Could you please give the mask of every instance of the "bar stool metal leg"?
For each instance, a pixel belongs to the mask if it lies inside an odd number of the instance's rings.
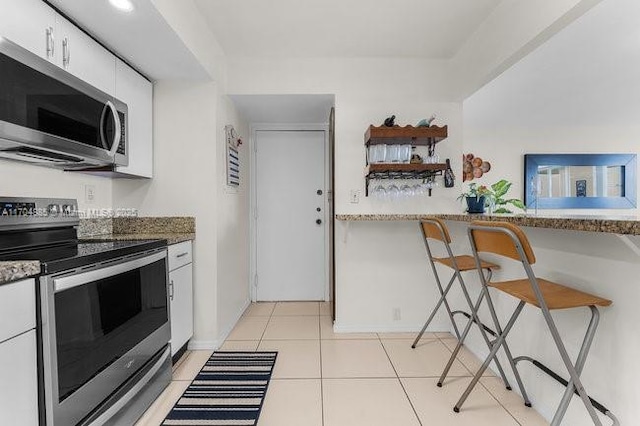
[[[503,331],[494,343],[493,347],[489,355],[484,362],[456,404],[453,409],[456,413],[460,411],[460,409],[477,383],[480,379],[490,363],[497,353],[500,348],[505,342],[505,340],[509,332],[515,323],[523,308],[526,302],[520,301],[514,312],[508,322]]]
[[[442,385],[456,358],[473,324],[473,316],[467,323],[464,330],[445,367],[443,371],[437,384],[438,387],[442,387]],[[481,291],[480,295],[476,303],[472,308],[472,312],[477,312],[480,306],[485,295],[484,291]]]
[[[465,283],[461,275],[462,274],[458,274],[460,282],[463,292],[463,294],[471,310],[471,320],[475,322],[478,326],[481,334],[489,350],[491,350],[492,344],[483,326],[477,313],[474,309],[472,301]],[[500,375],[507,390],[512,390],[511,386],[505,374],[501,364],[496,356],[494,359],[495,364],[499,374]],[[489,280],[492,274],[490,269],[488,271],[488,278]],[[459,342],[463,341],[463,339],[459,339]]]
[[[574,367],[569,358],[554,323],[548,324],[557,345],[562,345],[558,347],[566,367],[569,371],[571,378],[552,421],[550,426],[556,426],[560,424],[570,403],[574,391],[576,389],[595,425],[600,426],[602,425],[588,396],[579,378],[582,371],[599,322],[599,310],[594,306],[590,306],[592,317]]]
[[[530,407],[532,406],[520,375],[518,371],[511,352],[506,342],[503,342],[503,349],[513,372],[518,386],[521,392],[522,398],[523,396],[525,406]],[[489,294],[487,282],[483,282],[483,287],[487,293],[486,294],[487,304],[497,332],[500,336],[502,332],[492,299]]]
[[[459,339],[460,334],[451,309],[446,297],[447,293],[455,279],[455,273],[452,277],[447,286],[447,290],[444,292],[442,286],[436,266],[433,260],[433,256],[431,249],[427,240],[427,236],[423,234],[424,236],[424,244],[428,257],[436,282],[439,291],[442,297],[440,301],[444,303],[446,309],[456,335]],[[425,323],[422,329],[412,345],[414,349],[426,330],[431,321],[435,315],[435,313],[439,308],[440,302],[433,311],[429,318]],[[449,254],[452,255],[450,248],[447,243],[443,241],[447,246]]]
[[[455,281],[456,275],[455,273],[451,278],[447,286],[443,291],[438,279],[436,275],[436,280],[441,293],[441,297],[434,308],[431,313],[420,332],[412,344],[412,348],[415,349],[417,344],[423,335],[429,325],[435,316],[438,310],[443,303],[447,306],[447,310],[450,312],[446,299],[446,297],[452,286]],[[456,333],[458,333],[458,331],[453,318],[453,314],[450,313],[451,320],[454,326]]]

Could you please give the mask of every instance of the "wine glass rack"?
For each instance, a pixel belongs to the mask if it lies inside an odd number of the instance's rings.
[[[395,145],[427,146],[430,156],[434,153],[437,144],[448,137],[448,126],[439,127],[435,126],[428,127],[398,126],[391,127],[381,126],[377,127],[372,125],[367,130],[364,137],[367,154],[367,164],[365,168],[365,196],[369,196],[369,184],[372,179],[430,179],[443,173],[447,168],[447,163],[426,164],[422,163],[383,163],[369,164],[369,146],[378,144]],[[428,194],[431,195],[431,189]]]

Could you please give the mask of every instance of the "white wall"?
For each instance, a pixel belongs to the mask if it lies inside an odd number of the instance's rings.
[[[141,216],[194,216],[196,220],[196,239],[194,243],[194,268],[195,340],[206,346],[214,346],[218,338],[216,276],[218,264],[217,229],[218,204],[217,199],[217,130],[216,119],[218,99],[218,86],[213,82],[168,82],[161,81],[156,83],[154,91],[154,178],[150,180],[115,181],[113,198],[115,207],[138,208]]]
[[[513,194],[523,197],[523,153],[637,153],[640,136],[640,85],[636,84],[640,71],[640,56],[637,51],[640,32],[636,17],[640,16],[640,4],[632,0],[605,0],[582,17],[464,102],[464,150],[490,160],[493,166],[485,181],[494,181],[501,177],[514,181]],[[638,209],[617,211],[605,210],[584,210],[585,214],[637,213]]]
[[[107,209],[112,207],[112,180],[107,178],[99,177],[81,173],[73,173],[5,160],[0,160],[0,196],[73,198],[77,199],[81,210],[92,209]],[[95,189],[95,200],[91,202],[85,202],[85,185],[92,185]]]
[[[464,99],[513,65],[602,0],[538,0],[534,2],[526,0],[502,1],[472,35],[449,62],[451,85],[457,99]]]
[[[224,76],[225,64],[224,53],[222,49],[211,31],[198,7],[193,0],[182,0],[178,1],[170,0],[151,0],[153,4],[190,50],[209,74],[212,79],[224,84]]]
[[[217,223],[217,240],[218,250],[217,273],[217,305],[218,335],[220,339],[227,336],[250,301],[249,286],[249,199],[250,189],[249,130],[246,123],[227,96],[221,95],[218,97],[217,134]],[[243,143],[239,148],[241,168],[240,175],[240,185],[237,189],[226,185],[226,144],[224,126],[233,125],[238,135],[242,137]]]

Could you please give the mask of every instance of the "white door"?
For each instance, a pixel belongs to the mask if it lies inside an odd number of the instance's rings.
[[[258,301],[295,300],[324,300],[326,280],[325,261],[325,134],[321,131],[258,131],[256,141],[256,191],[257,199],[256,254],[257,290],[256,297]]]

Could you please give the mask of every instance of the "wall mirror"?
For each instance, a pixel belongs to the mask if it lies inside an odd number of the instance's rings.
[[[555,209],[630,209],[636,207],[636,154],[525,154],[525,203],[528,208]]]

